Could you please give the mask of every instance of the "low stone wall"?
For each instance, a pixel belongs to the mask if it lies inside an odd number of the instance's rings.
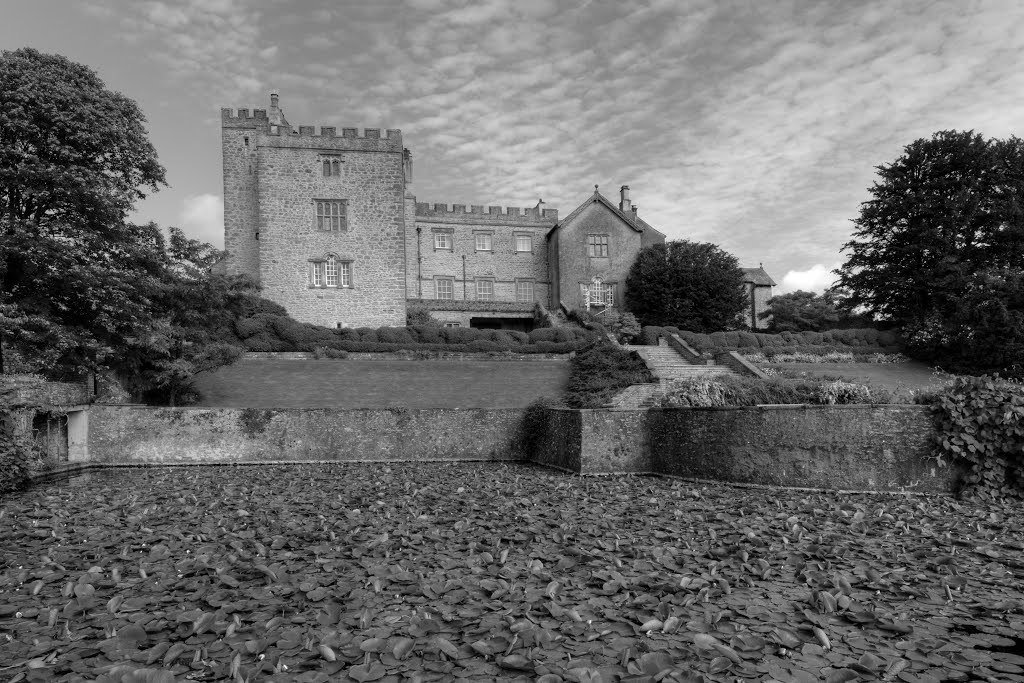
[[[511,460],[521,458],[520,433],[523,411],[515,409],[448,410],[444,409],[273,410],[222,408],[158,408],[138,406],[93,406],[89,409],[88,458],[93,463],[165,463],[328,460],[334,461],[461,460]]]
[[[891,405],[853,405],[849,406],[763,406],[748,408],[681,408],[638,410],[548,410],[549,417],[544,424],[544,437],[528,444],[530,460],[588,474],[630,472],[645,472],[728,482],[845,490],[948,492],[953,488],[959,473],[930,460],[934,430],[927,406]]]

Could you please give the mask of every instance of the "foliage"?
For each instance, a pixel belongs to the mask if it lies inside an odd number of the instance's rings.
[[[159,234],[149,226],[134,226],[125,220],[135,201],[164,184],[164,172],[147,137],[144,117],[134,101],[108,89],[92,70],[63,58],[27,48],[0,54],[0,188],[0,337],[52,374],[71,373],[102,366],[111,353],[152,322],[146,305],[158,278],[154,247]]]
[[[426,305],[420,302],[415,302],[409,301],[406,306],[407,316],[407,326],[414,327],[421,327],[425,326],[440,327],[440,322],[430,315],[430,310]]]
[[[725,486],[651,477],[579,477],[521,464],[442,462],[241,467],[211,477],[210,467],[152,468],[99,472],[55,486],[44,486],[1,500],[0,623],[14,638],[3,645],[4,680],[208,681],[313,681],[431,679],[578,681],[653,680],[669,682],[925,680],[1006,667],[1007,650],[1019,634],[1020,581],[1011,564],[1019,561],[1024,515],[1020,506],[968,505],[949,498]]]
[[[960,377],[932,397],[932,405],[938,432],[936,449],[939,461],[966,465],[968,470],[963,480],[962,494],[983,498],[1024,497],[1024,385],[991,376]]]
[[[887,391],[841,380],[827,380],[812,378],[793,379],[776,377],[765,380],[748,377],[724,375],[716,377],[696,377],[672,381],[661,403],[663,407],[691,406],[696,407],[719,407],[788,404],[834,405],[839,404],[874,404],[891,402],[891,396]]]
[[[792,351],[783,346],[783,349],[765,349],[766,353],[761,351],[743,353],[744,358],[752,363],[811,363],[820,364],[851,363],[891,364],[907,362],[908,358],[902,354],[884,353],[858,353],[838,351],[831,351],[824,353],[808,352],[794,346]]]
[[[852,354],[859,362],[873,362],[873,356],[880,354],[887,358],[903,350],[898,338],[893,332],[869,328],[831,330],[823,332],[786,332],[775,334],[734,331],[703,334],[680,330],[674,327],[644,326],[640,336],[640,342],[647,345],[656,345],[658,338],[676,334],[696,350],[703,353],[715,353],[725,351],[736,351],[744,355],[759,353],[763,355],[771,362],[823,362],[819,361],[798,361],[784,358],[798,353],[810,356],[829,356],[838,353]],[[775,361],[775,357],[783,357],[781,361]]]
[[[838,272],[840,285],[850,292],[844,306],[849,310],[862,309],[876,318],[902,326],[911,354],[951,370],[979,373],[997,370],[1014,377],[1024,374],[1024,277],[1020,272],[1024,251],[1024,141],[1017,138],[986,140],[973,132],[943,131],[905,146],[903,156],[878,168],[880,179],[871,188],[872,199],[862,205],[853,239],[843,247],[850,254]]]
[[[39,468],[42,462],[42,455],[28,433],[20,433],[16,428],[18,422],[25,414],[31,415],[44,406],[26,403],[15,399],[13,388],[3,381],[0,375],[0,494],[22,489],[28,484],[30,472]]]
[[[742,314],[748,305],[748,297],[743,284],[744,276],[736,258],[713,244],[678,240],[646,247],[639,252],[626,279],[625,304],[643,325],[671,325],[701,332],[711,332],[742,327]]]
[[[762,319],[770,319],[769,331],[774,333],[787,331],[791,332],[814,331],[820,332],[838,328],[848,328],[867,327],[871,322],[840,307],[844,298],[837,290],[829,289],[820,294],[800,290],[772,297],[768,302],[769,309],[759,314]]]
[[[258,287],[249,276],[225,276],[212,274],[212,267],[223,254],[208,244],[187,238],[181,230],[171,227],[169,241],[158,240],[156,250],[160,257],[159,281],[150,298],[150,311],[153,321],[146,332],[128,340],[111,364],[135,392],[152,402],[174,404],[192,401],[197,397],[191,387],[196,374],[229,364],[240,358],[245,350],[237,332],[256,332],[248,328],[240,316],[246,312],[267,309],[266,305],[253,300]]]
[[[569,313],[569,319],[584,328],[599,329],[594,326],[599,325],[603,330],[614,335],[619,344],[630,344],[641,334],[641,327],[637,319],[632,313],[624,312],[614,308],[609,308],[597,313],[579,309],[575,309]]]
[[[653,382],[654,379],[642,358],[634,351],[627,351],[615,346],[609,341],[599,339],[575,355],[570,362],[570,374],[567,389],[563,399],[567,406],[573,408],[595,408],[604,406],[610,402],[613,396],[630,385]]]

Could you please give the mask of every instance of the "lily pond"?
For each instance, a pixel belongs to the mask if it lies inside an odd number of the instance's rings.
[[[7,496],[0,503],[0,682],[39,681],[163,682],[178,681],[305,681],[506,680],[602,682],[629,681],[906,681],[1024,681],[1024,510],[1021,506],[959,501],[946,497],[824,493],[704,484],[643,476],[583,478],[518,463],[441,463],[159,468],[95,471]]]

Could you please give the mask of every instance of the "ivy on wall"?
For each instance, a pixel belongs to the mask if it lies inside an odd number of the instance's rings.
[[[987,499],[1006,497],[1024,498],[1024,384],[990,376],[958,378],[948,387],[934,396],[932,404],[937,430],[937,456],[940,464],[963,464],[968,467],[960,494]]]

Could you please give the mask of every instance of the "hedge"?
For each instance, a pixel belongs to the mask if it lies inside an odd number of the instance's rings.
[[[568,327],[536,329],[529,334],[517,331],[467,328],[447,328],[430,325],[408,327],[356,328],[331,329],[297,321],[287,317],[258,311],[255,315],[235,320],[232,332],[237,336],[231,342],[249,351],[266,352],[312,351],[316,349],[355,352],[388,352],[404,350],[463,352],[510,352],[522,354],[541,353],[568,353],[582,349],[598,332]]]
[[[597,408],[608,404],[615,395],[630,385],[654,382],[654,378],[643,359],[634,351],[627,351],[612,344],[607,338],[592,343],[573,358],[570,364],[570,374],[568,386],[563,398],[565,405],[572,408]]]
[[[846,350],[854,350],[858,353],[896,353],[902,349],[899,338],[892,332],[868,328],[837,330],[822,332],[785,332],[773,334],[738,331],[718,332],[707,334],[682,331],[674,327],[645,326],[641,331],[640,344],[655,345],[659,336],[666,337],[674,333],[700,352],[732,351],[747,352],[757,349],[768,355],[774,351],[791,353],[797,350],[808,353],[820,353],[834,351],[837,347]]]

